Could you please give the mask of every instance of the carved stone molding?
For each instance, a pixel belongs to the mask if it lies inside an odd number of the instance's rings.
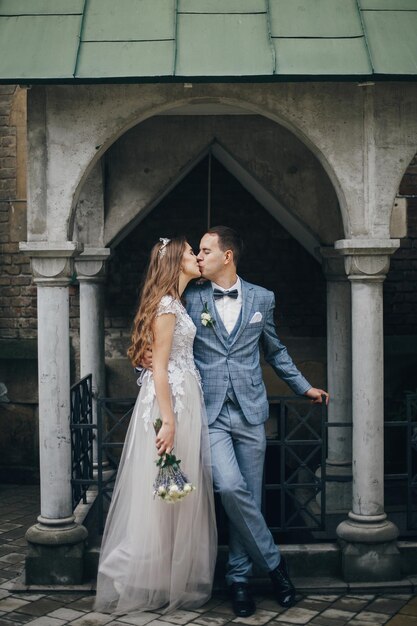
[[[401,242],[397,239],[382,240],[376,239],[357,239],[355,240],[340,240],[335,242],[335,248],[344,258],[345,266],[345,270],[350,280],[363,280],[375,282],[383,281],[389,269],[390,261],[390,257],[398,248]]]
[[[77,242],[20,242],[19,247],[21,252],[27,255],[31,258],[31,263],[32,271],[35,283],[53,287],[67,286],[70,282],[73,271],[73,257],[82,251],[83,245]]]
[[[390,257],[386,255],[370,256],[352,256],[345,256],[345,268],[350,280],[354,280],[363,279],[375,281],[383,281],[389,269],[390,261]]]
[[[80,281],[91,281],[96,282],[104,280],[106,271],[106,262],[110,257],[112,251],[108,248],[85,248],[81,255],[77,256],[75,260],[75,268],[77,275],[77,279]]]

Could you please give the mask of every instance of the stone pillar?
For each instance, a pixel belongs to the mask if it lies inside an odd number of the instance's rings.
[[[71,477],[70,395],[69,302],[68,287],[72,270],[72,256],[79,251],[76,244],[69,242],[49,245],[44,242],[21,243],[20,249],[32,257],[32,269],[38,293],[38,357],[39,379],[39,443],[40,465],[41,511],[38,522],[27,531],[26,536],[29,546],[26,562],[26,584],[77,584],[82,583],[84,542],[87,536],[86,528],[75,523],[72,508]]]
[[[326,512],[330,513],[350,510],[352,496],[352,352],[351,327],[351,295],[350,284],[345,272],[344,261],[339,252],[329,248],[321,248],[324,271],[327,281],[327,372],[330,401],[328,409],[328,422],[340,424],[340,426],[328,427],[328,445],[326,465]]]
[[[92,373],[93,405],[93,420],[97,425],[97,398],[105,394],[105,368],[104,345],[104,318],[103,285],[105,278],[105,261],[110,257],[110,250],[103,248],[87,248],[75,261],[76,274],[80,285],[80,372],[81,378]],[[94,441],[94,464],[97,465],[97,437]]]
[[[382,284],[389,267],[389,257],[399,245],[398,240],[360,240],[348,241],[336,241],[336,247],[346,256],[345,264],[352,290],[352,402],[353,424],[352,451],[353,485],[352,492],[352,507],[347,519],[338,526],[337,533],[342,543],[344,576],[347,581],[372,581],[397,580],[401,577],[400,556],[396,542],[398,528],[387,517],[384,511],[384,396],[383,363],[383,303]]]

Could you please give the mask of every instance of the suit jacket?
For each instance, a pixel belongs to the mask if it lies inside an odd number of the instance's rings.
[[[186,307],[197,329],[194,345],[194,357],[202,378],[204,395],[209,425],[217,418],[221,410],[230,382],[247,421],[252,424],[260,424],[268,419],[269,411],[265,386],[263,382],[260,360],[260,343],[263,347],[265,359],[296,394],[304,394],[311,386],[295,366],[286,349],[277,336],[273,316],[275,305],[275,298],[273,293],[263,288],[241,280],[242,290],[242,309],[239,326],[231,336],[231,340],[224,334],[214,301],[212,287],[209,281],[202,285],[192,285],[185,291]],[[201,316],[205,305],[216,323],[212,326],[202,324]],[[262,320],[253,323],[249,323],[257,311],[262,315]]]

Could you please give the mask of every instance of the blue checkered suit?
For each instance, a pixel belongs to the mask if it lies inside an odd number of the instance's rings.
[[[273,318],[274,304],[274,294],[264,288],[242,281],[242,311],[235,328],[229,336],[217,314],[211,283],[190,286],[185,293],[187,310],[197,327],[194,349],[195,360],[201,374],[208,417],[214,490],[220,494],[224,508],[229,518],[229,554],[226,579],[229,584],[236,582],[246,582],[251,574],[253,562],[267,572],[274,570],[280,562],[280,553],[261,513],[262,479],[266,445],[264,423],[268,417],[268,405],[266,391],[262,378],[259,347],[262,343],[266,360],[295,393],[302,394],[311,387],[295,366],[276,334]],[[206,307],[215,321],[215,326],[203,326],[201,316]],[[255,321],[250,323],[256,313]]]
[[[304,394],[311,386],[295,366],[286,349],[277,336],[273,316],[275,302],[273,293],[265,289],[242,280],[242,305],[241,322],[230,343],[224,335],[214,302],[211,283],[190,286],[185,293],[187,311],[192,318],[197,328],[194,350],[195,361],[201,374],[209,424],[218,417],[230,383],[245,417],[250,424],[260,424],[268,420],[268,405],[266,391],[261,372],[259,345],[262,344],[266,361],[271,364],[275,371],[291,388],[297,394]],[[216,323],[213,327],[202,325],[201,317],[205,304]],[[259,322],[249,323],[256,312],[261,313],[262,318]]]

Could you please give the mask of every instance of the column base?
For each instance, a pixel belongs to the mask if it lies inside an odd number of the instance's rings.
[[[365,520],[360,522],[355,519],[349,519],[338,525],[337,532],[342,548],[342,569],[344,580],[348,582],[376,582],[396,580],[401,579],[401,556],[397,546],[398,529],[393,523],[385,519],[386,515],[374,516],[381,519],[372,521]]]
[[[71,520],[64,525],[49,525],[39,522],[28,529],[26,536],[28,543],[28,552],[25,563],[25,584],[52,585],[68,585],[81,584],[83,580],[83,568],[84,546],[88,533],[85,527],[75,523]]]

